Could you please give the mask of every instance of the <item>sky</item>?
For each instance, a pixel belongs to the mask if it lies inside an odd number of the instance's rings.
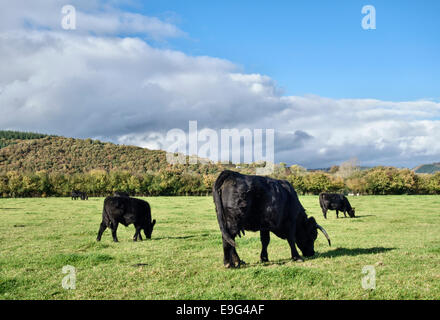
[[[111,142],[165,149],[170,145],[164,138],[169,130],[177,128],[188,132],[188,122],[196,119],[199,129],[208,128],[217,131],[228,128],[275,129],[275,161],[301,165],[310,168],[328,167],[356,157],[363,166],[386,165],[409,167],[440,161],[440,1],[359,1],[355,0],[325,1],[208,1],[188,0],[122,1],[80,0],[67,2],[58,0],[10,1],[0,0],[0,128],[41,132],[81,138],[89,137]],[[63,30],[61,23],[64,15],[61,10],[68,3],[76,9],[76,25],[74,30]],[[364,30],[361,23],[365,15],[361,11],[364,5],[373,5],[376,11],[376,29]]]
[[[438,79],[440,68],[439,52],[440,48],[439,34],[440,30],[440,1],[429,1],[387,0],[377,1],[340,0],[336,1],[294,1],[290,0],[268,1],[205,1],[201,0],[181,1],[160,0],[147,1],[137,6],[124,6],[125,10],[137,10],[145,14],[151,13],[169,18],[178,21],[181,28],[188,33],[189,39],[175,44],[175,48],[192,55],[205,55],[227,59],[243,67],[245,72],[265,74],[276,80],[278,85],[289,95],[315,94],[332,98],[371,98],[401,101],[425,98],[440,98]],[[361,28],[361,7],[372,3],[376,9],[377,30],[367,31]]]

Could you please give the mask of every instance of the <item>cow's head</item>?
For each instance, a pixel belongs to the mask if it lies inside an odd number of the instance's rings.
[[[151,239],[151,237],[155,223],[156,223],[156,221],[154,218],[151,223],[145,228],[144,227],[144,232],[147,239]]]
[[[296,243],[303,254],[303,256],[308,257],[315,255],[314,247],[314,243],[318,235],[317,230],[321,230],[326,237],[330,246],[331,244],[330,239],[326,231],[321,226],[317,224],[315,219],[312,217],[308,218],[306,216],[303,221],[297,225],[296,239]]]
[[[348,213],[351,218],[355,217],[355,208],[353,207],[352,209],[348,211]]]

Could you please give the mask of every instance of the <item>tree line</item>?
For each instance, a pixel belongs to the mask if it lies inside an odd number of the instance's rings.
[[[28,132],[24,132],[5,130],[0,130],[0,149],[6,147],[10,145],[19,143],[23,141],[23,140],[40,139],[45,137],[48,135],[43,134]]]
[[[0,173],[0,197],[30,197],[69,196],[73,189],[87,192],[89,196],[104,196],[109,195],[116,191],[123,191],[135,196],[166,196],[207,195],[211,193],[212,187],[219,173],[207,171],[203,173],[184,171],[177,167],[169,167],[161,170],[142,173],[131,173],[127,171],[116,171],[92,170],[86,173],[69,174],[65,173],[40,171],[35,173],[14,171]],[[377,167],[366,170],[354,170],[345,176],[340,170],[326,172],[322,171],[308,172],[303,168],[296,166],[288,167],[278,165],[272,176],[275,178],[288,180],[299,194],[317,194],[324,192],[356,193],[374,195],[405,194],[440,194],[440,172],[433,174],[417,174],[408,169],[400,169],[392,167]]]
[[[440,171],[433,174],[417,174],[408,169],[400,169],[392,167],[377,167],[367,170],[357,171],[351,175],[345,178],[338,175],[319,171],[305,174],[290,174],[287,179],[299,194],[318,194],[321,192],[330,192],[351,193],[367,195],[389,195],[412,194],[440,194]]]

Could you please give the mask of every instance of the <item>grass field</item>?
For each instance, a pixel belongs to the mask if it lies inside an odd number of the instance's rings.
[[[329,211],[327,221],[322,217],[317,196],[303,196],[299,199],[307,210],[328,232],[333,240],[331,248],[321,233],[314,246],[317,254],[301,263],[290,261],[290,250],[287,242],[272,235],[268,250],[270,263],[259,263],[260,242],[258,233],[247,232],[245,237],[237,239],[239,256],[249,264],[239,269],[224,269],[221,238],[211,197],[166,197],[148,198],[153,216],[157,222],[151,241],[133,242],[134,226],[120,227],[118,231],[119,243],[112,243],[110,231],[106,230],[100,243],[95,241],[101,218],[103,198],[92,198],[88,201],[73,201],[68,198],[26,199],[0,199],[0,299],[440,299],[440,196],[369,196],[348,198],[356,209],[357,218],[336,218],[335,211]],[[376,273],[376,289],[364,290],[361,285],[362,268],[367,265],[375,266]],[[76,290],[62,289],[62,267],[69,264],[76,268]]]

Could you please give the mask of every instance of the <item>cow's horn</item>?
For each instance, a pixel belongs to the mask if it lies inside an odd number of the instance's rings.
[[[323,227],[318,224],[317,223],[317,228],[322,231],[323,235],[324,234],[328,241],[330,247],[331,245],[331,241],[329,236]]]

